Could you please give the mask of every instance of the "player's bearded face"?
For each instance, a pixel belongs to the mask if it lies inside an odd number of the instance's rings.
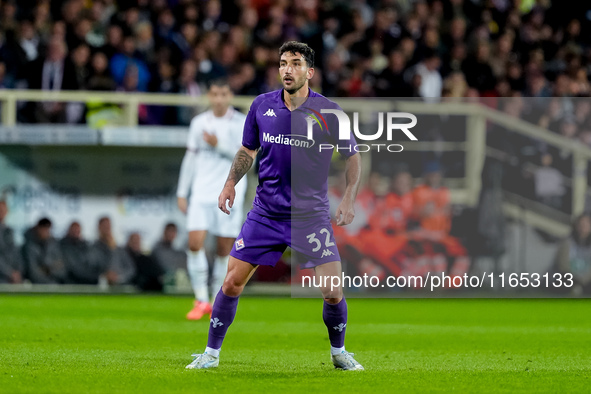
[[[282,81],[283,87],[289,94],[293,94],[302,88],[306,83],[310,76],[310,69],[302,55],[298,53],[294,54],[285,52],[281,57],[279,70]]]

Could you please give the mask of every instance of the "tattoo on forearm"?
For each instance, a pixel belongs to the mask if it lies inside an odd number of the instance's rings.
[[[253,158],[245,151],[241,149],[237,153],[234,158],[230,172],[228,177],[228,181],[233,181],[235,185],[249,170],[253,163]]]

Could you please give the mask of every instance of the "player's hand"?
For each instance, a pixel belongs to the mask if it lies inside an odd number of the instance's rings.
[[[211,134],[205,131],[203,133],[203,137],[204,141],[210,145],[210,146],[215,147],[217,146],[218,142],[217,136],[215,134]]]
[[[230,212],[226,205],[227,201],[229,208],[233,207],[235,196],[235,188],[230,185],[225,185],[219,197],[218,202],[218,206],[220,210],[229,215]]]
[[[178,197],[177,200],[177,205],[179,209],[182,213],[186,215],[187,211],[187,199],[182,197]]]
[[[353,220],[355,215],[354,206],[353,202],[347,200],[343,200],[337,209],[336,214],[337,225],[342,226],[350,224]]]

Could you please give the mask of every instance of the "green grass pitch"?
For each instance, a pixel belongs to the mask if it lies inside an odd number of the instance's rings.
[[[326,329],[321,319],[322,300],[242,297],[236,319],[224,344],[219,369],[200,371],[183,369],[192,360],[190,353],[204,350],[208,321],[190,322],[183,318],[193,302],[188,298],[151,296],[0,295],[0,393],[58,393],[273,392],[308,392],[331,393],[356,392],[591,392],[591,300],[572,300],[350,299],[347,347],[367,371],[351,372],[335,370],[330,362]]]

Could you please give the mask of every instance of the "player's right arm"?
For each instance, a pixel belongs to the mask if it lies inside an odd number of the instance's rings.
[[[229,210],[226,204],[228,204],[229,208],[232,208],[235,197],[235,186],[248,171],[251,168],[257,154],[257,150],[253,150],[243,146],[241,146],[235,156],[227,179],[223,189],[219,197],[218,204],[220,210],[227,214],[230,214]]]
[[[183,214],[187,213],[188,204],[187,199],[190,191],[197,159],[198,143],[199,145],[198,136],[198,129],[197,120],[196,118],[191,121],[186,152],[181,165],[177,190],[177,203],[178,207]]]
[[[187,150],[183,159],[180,172],[178,185],[177,190],[177,203],[178,207],[183,214],[186,214],[188,205],[187,200],[191,184],[193,169],[195,165],[196,157],[195,153],[189,150]]]

